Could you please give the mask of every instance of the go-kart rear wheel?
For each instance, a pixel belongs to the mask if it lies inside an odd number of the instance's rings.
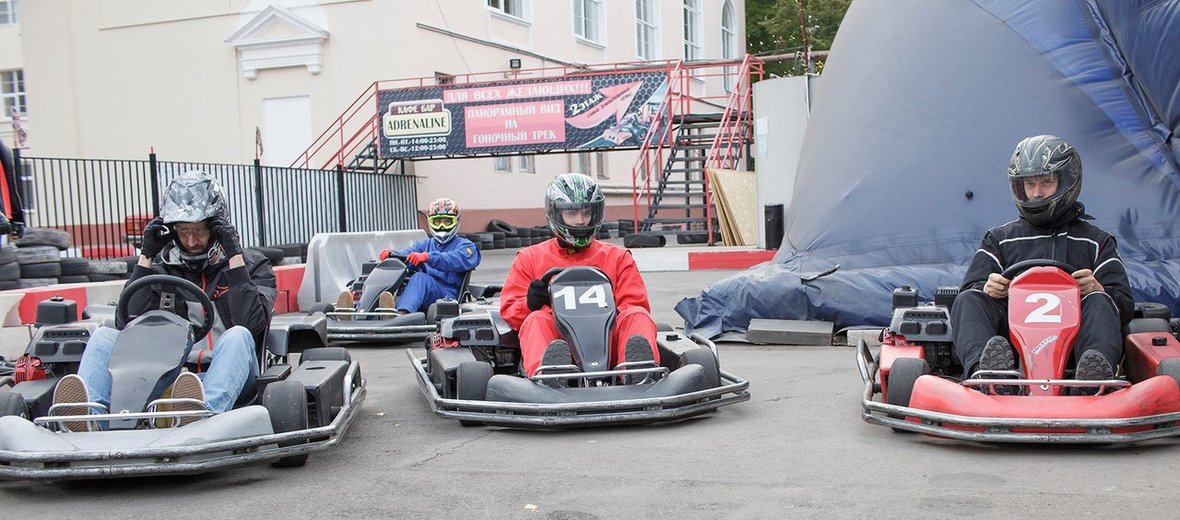
[[[351,358],[349,353],[345,347],[318,347],[304,350],[300,357],[300,363],[308,361],[343,361],[351,363]]]
[[[275,434],[308,429],[308,415],[307,396],[303,385],[295,381],[279,381],[267,385],[262,400],[262,405],[268,410]],[[304,465],[308,457],[307,453],[280,458],[271,465],[275,467],[295,467]],[[306,441],[290,441],[279,443],[280,448],[306,443]]]
[[[0,388],[0,417],[7,416],[16,416],[28,419],[29,415],[26,403],[22,395],[11,391],[9,388]]]
[[[925,359],[906,357],[895,359],[888,374],[886,402],[892,405],[908,407],[910,402],[914,385],[919,377],[931,372]],[[904,419],[904,416],[890,414],[895,418]],[[907,431],[894,428],[897,433]]]
[[[1156,370],[1156,375],[1163,375],[1172,377],[1180,386],[1180,358],[1169,358],[1161,360]]]
[[[488,382],[493,374],[492,366],[488,363],[477,361],[468,361],[460,364],[456,372],[456,398],[463,400],[486,400]],[[476,421],[460,420],[461,426],[481,426],[482,422]]]
[[[718,362],[716,357],[710,348],[706,347],[699,347],[688,350],[681,354],[681,367],[693,364],[697,364],[702,366],[708,379],[710,388],[716,388],[721,386],[721,377]]]

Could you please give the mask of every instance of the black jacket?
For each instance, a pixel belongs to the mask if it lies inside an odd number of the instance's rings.
[[[961,290],[975,289],[982,290],[990,273],[1000,273],[1006,268],[1020,261],[1035,259],[1051,259],[1066,263],[1077,269],[1090,269],[1118,308],[1122,324],[1128,323],[1132,315],[1134,303],[1127,275],[1118,253],[1115,238],[1103,230],[1083,220],[1076,218],[1056,229],[1039,228],[1021,218],[987,231],[965,274]]]
[[[248,328],[255,340],[255,345],[261,348],[270,324],[277,292],[275,276],[267,258],[257,251],[247,250],[243,253],[246,266],[229,270],[225,261],[213,262],[201,272],[195,272],[179,261],[174,245],[169,245],[153,263],[152,269],[136,266],[130,276],[129,282],[150,274],[166,274],[183,278],[201,287],[213,302],[217,315],[208,343],[230,327],[239,325]],[[155,308],[158,295],[152,294],[149,300],[145,291],[141,297],[133,298],[128,305],[128,312],[134,316]],[[187,305],[181,301],[182,313],[188,313]],[[210,348],[210,345],[195,345],[195,348]]]

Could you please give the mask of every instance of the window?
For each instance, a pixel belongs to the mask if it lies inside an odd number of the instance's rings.
[[[502,156],[498,156],[493,158],[493,170],[496,172],[511,172],[511,164],[510,157]]]
[[[570,171],[596,177],[599,179],[607,179],[607,173],[605,168],[606,156],[604,152],[584,152],[571,155],[571,160]]]
[[[573,6],[575,26],[575,34],[581,38],[596,43],[602,43],[602,0],[573,0]]]
[[[729,60],[737,57],[734,7],[730,0],[726,0],[723,6],[722,12],[721,33],[721,42],[723,58]],[[730,66],[724,68],[724,88],[726,92],[730,92],[734,89],[736,82],[735,71],[735,67]]]
[[[441,72],[436,71],[434,75],[437,85],[445,85],[454,84],[455,78],[453,75]]]
[[[684,51],[684,59],[687,61],[698,60],[702,58],[702,49],[700,32],[701,26],[701,15],[700,0],[683,0],[683,8],[684,22],[683,29]]]
[[[637,56],[644,60],[656,60],[658,45],[656,0],[636,0],[635,4],[636,10],[636,42]]]
[[[535,161],[534,156],[530,155],[520,155],[518,165],[518,171],[522,173],[535,173]]]
[[[18,23],[17,0],[0,0],[0,25],[14,25]]]
[[[491,9],[512,17],[523,19],[524,17],[523,0],[487,0],[487,6]]]
[[[27,114],[27,109],[23,79],[23,69],[8,70],[0,71],[0,116],[23,115]]]

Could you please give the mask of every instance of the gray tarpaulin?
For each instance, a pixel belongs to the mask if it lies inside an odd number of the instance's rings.
[[[1026,136],[1048,133],[1063,136],[1079,148],[1085,173],[1081,200],[1098,225],[1116,235],[1138,301],[1161,302],[1180,312],[1180,172],[1180,0],[1052,0],[1033,2],[1011,0],[859,0],[853,3],[841,26],[813,102],[782,246],[774,260],[714,285],[676,305],[688,328],[712,336],[728,331],[744,331],[752,318],[835,320],[837,325],[886,324],[891,289],[906,283],[928,300],[938,285],[957,285],[985,230],[1017,216],[1004,175],[1014,145]],[[800,277],[841,265],[835,273],[806,283]]]

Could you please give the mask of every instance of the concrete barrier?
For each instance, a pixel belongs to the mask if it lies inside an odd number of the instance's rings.
[[[307,262],[298,293],[297,304],[299,309],[307,309],[318,302],[334,302],[347,282],[360,276],[364,262],[375,259],[382,249],[403,249],[427,237],[423,230],[401,230],[345,233],[323,233],[315,235],[308,244]]]

